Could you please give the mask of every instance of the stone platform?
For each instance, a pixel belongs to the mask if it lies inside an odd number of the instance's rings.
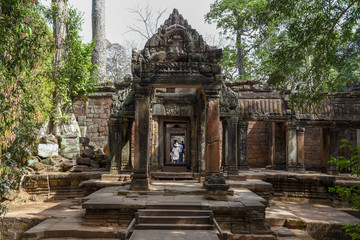
[[[196,181],[178,181],[170,182],[152,181],[150,191],[130,191],[129,186],[111,187],[102,189],[82,199],[82,206],[86,211],[84,218],[84,225],[105,226],[110,226],[115,225],[124,226],[128,225],[135,216],[135,212],[139,209],[145,209],[149,205],[160,203],[172,205],[181,205],[194,203],[199,204],[203,210],[212,210],[216,219],[223,230],[237,234],[268,234],[272,232],[265,225],[265,209],[267,204],[266,200],[247,189],[243,188],[230,189],[228,192],[228,201],[221,201],[205,200],[203,196],[206,190]]]

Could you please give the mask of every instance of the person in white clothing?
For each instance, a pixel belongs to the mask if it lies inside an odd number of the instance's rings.
[[[178,145],[177,141],[176,141],[173,148],[172,147],[171,157],[172,163],[176,163],[180,157],[180,147],[179,149]]]

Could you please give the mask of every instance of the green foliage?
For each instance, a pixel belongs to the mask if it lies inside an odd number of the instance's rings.
[[[274,25],[269,21],[270,17],[266,0],[216,0],[210,7],[210,12],[206,14],[205,18],[208,23],[216,23],[218,28],[222,30],[221,34],[228,40],[228,44],[225,46],[223,60],[221,63],[227,78],[231,80],[242,80],[257,77],[256,73],[254,70],[253,65],[259,61],[256,52],[266,41],[273,30]]]
[[[95,70],[94,66],[91,61],[91,57],[94,49],[93,43],[87,44],[83,43],[81,38],[79,35],[82,23],[82,16],[78,13],[76,9],[70,8],[68,12],[67,25],[67,33],[65,41],[66,50],[65,59],[65,63],[59,70],[58,85],[62,99],[63,98],[65,106],[78,98],[84,97],[89,93],[94,91],[95,89],[96,82],[93,74]]]
[[[0,92],[0,195],[2,198],[8,190],[15,188],[22,173],[23,167],[34,146],[36,139],[36,132],[42,119],[41,112],[36,111],[36,107],[33,105],[32,92],[27,88],[29,81],[34,78],[35,74],[41,63],[48,54],[49,48],[49,33],[45,21],[42,17],[38,6],[34,1],[14,0],[1,0],[0,11]],[[6,210],[6,206],[0,203],[0,216]]]
[[[320,105],[325,96],[324,92],[344,90],[347,82],[359,80],[359,38],[358,33],[354,35],[354,30],[359,27],[360,12],[359,1],[353,0],[320,0],[316,1],[307,0],[216,0],[211,6],[210,12],[205,16],[207,22],[216,22],[218,27],[229,39],[234,39],[228,47],[229,51],[225,48],[223,67],[227,76],[233,75],[229,70],[239,66],[239,61],[244,63],[249,78],[258,78],[290,94],[291,105],[306,109],[309,108],[316,103]]]
[[[347,148],[353,155],[348,159],[344,157],[334,158],[329,163],[336,163],[339,170],[344,170],[349,171],[351,175],[355,175],[356,177],[360,177],[360,161],[359,163],[360,155],[360,146],[352,146],[347,139],[342,139],[343,144],[339,148]],[[337,186],[329,188],[329,192],[336,192],[341,198],[345,200],[352,205],[352,208],[360,211],[360,185],[356,184],[350,187]],[[346,231],[348,235],[349,235],[354,239],[360,239],[360,223],[356,225],[349,225],[345,226]]]
[[[0,201],[5,196],[7,192],[14,189],[18,186],[29,156],[33,152],[37,142],[37,133],[42,122],[53,115],[53,95],[55,87],[52,77],[53,61],[52,63],[53,38],[44,16],[44,7],[32,0],[0,0],[0,113]],[[91,60],[93,44],[83,44],[79,36],[81,17],[75,10],[71,9],[69,13],[67,29],[67,36],[65,42],[67,53],[65,57],[65,64],[58,71],[60,77],[59,86],[62,96],[66,103],[85,95],[94,88],[94,81],[92,77],[93,67]],[[0,202],[0,215],[6,213],[6,205]]]
[[[360,28],[357,28],[351,40],[347,42],[345,47],[339,50],[338,55],[341,63],[337,69],[338,73],[336,80],[331,87],[330,91],[346,91],[346,85],[352,82],[360,82]]]
[[[343,0],[339,1],[332,1],[322,0],[316,1],[304,0],[300,1],[294,0],[286,0],[282,1],[274,0],[269,0],[269,7],[273,12],[272,18],[280,23],[278,33],[277,43],[270,48],[270,54],[268,60],[264,61],[262,71],[267,78],[269,82],[277,86],[287,87],[297,93],[290,99],[296,104],[301,106],[301,98],[307,98],[309,103],[320,102],[323,97],[323,92],[332,88],[337,77],[336,71],[339,66],[340,60],[337,51],[353,37],[353,29],[358,25],[358,21],[360,14],[359,2]]]

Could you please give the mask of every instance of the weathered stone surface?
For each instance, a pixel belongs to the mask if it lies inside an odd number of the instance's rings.
[[[74,166],[73,161],[69,160],[66,160],[62,162],[60,166],[61,166],[63,172],[64,170],[64,172],[68,171]]]
[[[76,160],[76,164],[79,165],[87,165],[87,166],[91,165],[91,159],[89,158],[78,157]]]
[[[58,156],[59,154],[59,148],[58,144],[44,144],[40,143],[38,146],[38,156],[42,157],[43,158],[48,158],[54,156]]]
[[[82,153],[81,155],[84,157],[89,158],[95,158],[95,154],[94,150],[90,148],[86,148]]]
[[[41,163],[47,165],[54,165],[55,163],[55,161],[51,158],[48,158],[40,160]]]

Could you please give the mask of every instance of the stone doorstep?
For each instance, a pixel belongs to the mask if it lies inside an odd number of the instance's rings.
[[[228,233],[229,238],[227,239],[236,240],[277,240],[277,238],[273,235],[268,234],[270,235],[246,234],[233,234],[229,235]]]
[[[99,239],[108,238],[119,238],[119,232],[124,229],[117,227],[106,227],[98,226],[95,228],[90,226],[86,226],[82,225],[82,219],[75,216],[74,218],[51,218],[46,220],[25,232],[24,239],[31,239],[54,238],[58,239],[71,238],[101,238]]]
[[[313,239],[306,231],[297,229],[290,229],[283,227],[273,227],[271,228],[278,240],[294,240],[298,239],[307,240],[313,240]]]
[[[24,233],[25,238],[28,239],[39,239],[44,237],[44,232],[55,224],[59,222],[60,221],[59,219],[51,218],[45,220],[39,224],[30,229]]]
[[[253,179],[248,179],[250,180],[242,181],[233,181],[229,180],[228,183],[231,187],[236,188],[246,188],[252,191],[261,192],[268,192],[272,191],[272,184],[264,181],[263,180]]]
[[[246,181],[246,175],[242,174],[238,173],[240,174],[234,175],[228,175],[225,177],[227,180],[228,181]]]
[[[214,231],[198,230],[174,230],[170,231],[164,230],[135,230],[130,238],[130,240],[156,240],[161,239],[182,240],[198,240],[202,239],[211,240],[215,240],[219,239]]]

